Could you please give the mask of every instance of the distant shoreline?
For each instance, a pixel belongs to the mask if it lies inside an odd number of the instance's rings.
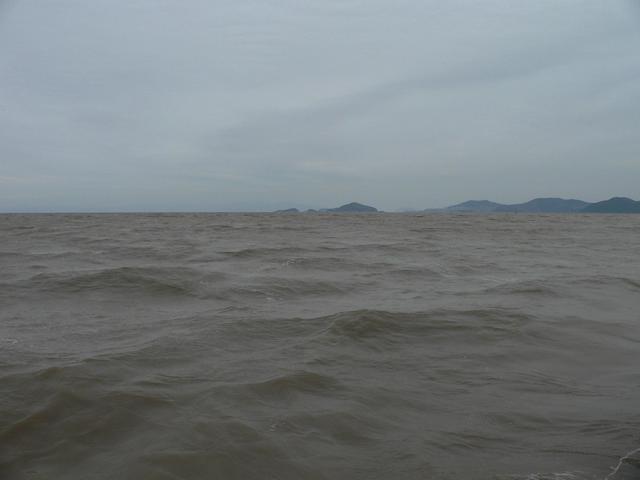
[[[520,214],[621,214],[640,213],[640,202],[626,197],[613,197],[607,200],[592,203],[574,199],[550,198],[537,198],[524,203],[516,204],[502,204],[485,200],[472,200],[442,208],[436,208],[390,211],[384,211],[368,205],[353,202],[334,208],[306,209],[291,208],[273,211],[259,210],[226,211],[220,210],[150,210],[128,211],[123,210],[83,211],[3,211],[0,215],[136,215],[145,214],[149,215],[206,214],[275,214],[279,215],[294,214],[362,214],[382,213],[413,214],[495,214],[499,213]]]
[[[575,199],[553,198],[536,198],[527,202],[516,204],[503,204],[486,200],[471,200],[458,204],[442,208],[400,211],[395,213],[471,213],[481,214],[496,213],[640,213],[640,202],[626,197],[613,197],[607,200],[593,203]],[[274,213],[285,214],[314,213],[375,213],[380,211],[374,207],[353,202],[336,208],[303,211],[296,208],[292,208],[274,211]]]

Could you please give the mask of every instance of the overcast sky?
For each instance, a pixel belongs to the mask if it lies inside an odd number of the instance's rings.
[[[440,207],[472,198],[515,203],[539,196],[562,196],[594,201],[618,195],[640,198],[640,8],[637,2],[590,0],[308,0],[0,0],[0,211],[187,210],[269,210],[285,207],[331,207],[354,200],[386,209]]]

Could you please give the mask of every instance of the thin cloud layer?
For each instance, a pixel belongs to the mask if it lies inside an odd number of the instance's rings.
[[[43,3],[27,0],[0,9],[0,211],[100,210],[269,210],[288,206],[317,207],[358,200],[386,209],[440,206],[475,197],[515,203],[541,194],[596,200],[619,194],[638,197],[640,101],[640,16],[633,2],[510,2],[352,1],[295,2],[291,0],[188,2],[139,0],[130,2],[64,0]]]

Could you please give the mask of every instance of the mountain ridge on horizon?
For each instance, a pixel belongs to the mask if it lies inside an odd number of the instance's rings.
[[[526,202],[511,204],[504,204],[487,200],[470,200],[443,208],[432,208],[420,210],[408,210],[412,212],[438,212],[445,213],[449,212],[470,213],[640,213],[640,202],[627,197],[615,197],[599,202],[588,202],[577,199],[565,199],[558,197],[538,197]],[[276,211],[275,213],[373,213],[381,211],[371,206],[356,202],[351,202],[335,208],[310,209],[303,211],[296,208],[290,208]]]
[[[640,202],[627,197],[615,197],[599,202],[588,202],[577,199],[567,199],[556,197],[538,197],[526,202],[514,204],[503,204],[486,200],[471,200],[439,209],[428,209],[424,211],[481,213],[640,213]]]
[[[640,213],[640,202],[627,197],[613,197],[607,200],[593,203],[590,204],[582,210],[585,213]]]
[[[309,209],[305,211],[302,211],[297,208],[290,208],[276,211],[273,213],[375,213],[380,211],[377,208],[357,202],[352,202],[333,208]]]

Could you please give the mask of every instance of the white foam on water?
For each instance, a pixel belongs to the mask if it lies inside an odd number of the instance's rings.
[[[526,480],[572,480],[577,478],[575,474],[568,472],[563,473],[541,474],[532,474],[527,477]]]
[[[620,458],[618,463],[613,469],[604,479],[605,480],[609,480],[613,479],[618,472],[622,466],[625,460],[629,459],[629,458],[638,453],[640,453],[640,447],[627,453],[622,457]]]
[[[578,478],[577,473],[567,472],[561,473],[554,473],[550,475],[546,476],[541,476],[535,475],[529,478],[532,480],[573,480]]]

